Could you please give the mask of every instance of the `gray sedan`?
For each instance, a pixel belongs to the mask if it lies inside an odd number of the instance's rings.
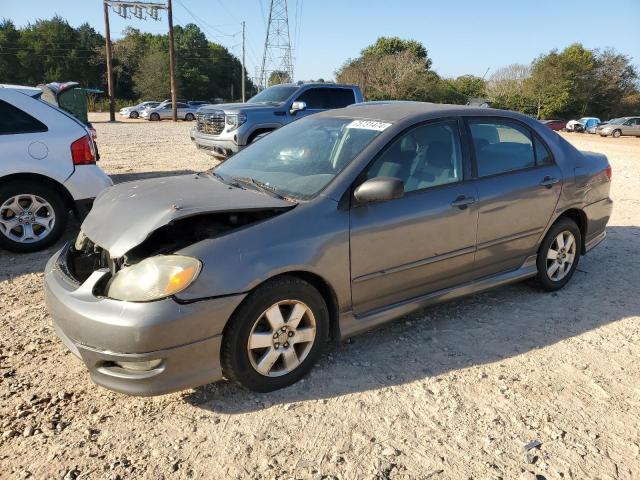
[[[75,242],[56,253],[45,268],[46,302],[59,338],[85,363],[94,382],[120,392],[139,395],[160,394],[216,381],[225,376],[255,391],[269,391],[292,384],[310,370],[327,338],[346,338],[429,305],[533,277],[544,291],[560,290],[572,277],[582,256],[603,240],[613,203],[609,197],[611,171],[606,156],[580,152],[554,132],[526,116],[502,110],[403,102],[385,102],[357,105],[304,118],[270,134],[211,171],[200,174],[137,181],[114,186],[98,197]]]
[[[172,119],[172,103],[163,103],[154,108],[149,108],[145,109],[140,113],[140,117],[152,121],[158,121],[164,119]],[[195,118],[195,114],[199,107],[200,106],[193,106],[186,103],[176,102],[177,110],[177,118],[188,121],[193,121]]]

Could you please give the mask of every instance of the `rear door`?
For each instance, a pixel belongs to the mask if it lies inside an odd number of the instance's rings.
[[[625,135],[640,136],[640,118],[631,118],[624,123],[622,127],[622,134]]]
[[[368,168],[358,183],[377,177],[394,177],[403,181],[406,195],[399,199],[383,202],[352,205],[350,212],[350,240],[353,307],[356,315],[468,281],[473,265],[477,220],[476,189],[464,170],[463,151],[461,147],[458,120],[433,122],[414,127],[390,143]]]
[[[548,224],[557,203],[562,186],[562,174],[555,162],[550,150],[528,126],[511,119],[495,117],[467,118],[467,124],[473,150],[475,183],[479,199],[477,249],[474,267],[478,276],[484,276],[520,267],[528,255],[535,253],[535,245]]]

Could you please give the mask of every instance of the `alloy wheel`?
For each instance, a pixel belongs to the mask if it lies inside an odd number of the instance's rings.
[[[546,268],[549,279],[557,282],[563,279],[570,271],[575,260],[577,247],[575,238],[572,232],[568,230],[564,230],[555,237],[547,253],[546,260]]]
[[[55,213],[51,204],[43,198],[39,196],[31,194],[19,194],[11,197],[4,202],[0,207],[0,232],[12,241],[20,243],[33,243],[42,240],[50,234],[55,224]]]
[[[252,367],[263,376],[274,377],[285,375],[293,371],[305,360],[312,348],[316,338],[316,320],[312,311],[306,304],[297,300],[284,300],[274,304],[262,313],[253,325],[247,344],[247,351]]]

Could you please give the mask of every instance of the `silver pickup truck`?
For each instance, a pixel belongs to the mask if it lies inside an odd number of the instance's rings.
[[[201,107],[196,114],[197,124],[191,131],[190,135],[197,147],[220,159],[225,159],[252,143],[257,138],[295,120],[311,114],[330,109],[341,108],[364,101],[359,86],[328,83],[303,83],[301,84],[281,84],[267,88],[244,103],[235,103],[211,105]]]

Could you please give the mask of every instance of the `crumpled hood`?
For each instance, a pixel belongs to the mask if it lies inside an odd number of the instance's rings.
[[[190,174],[128,182],[108,188],[98,195],[89,214],[82,224],[82,230],[91,241],[108,251],[112,258],[118,258],[141,243],[155,230],[175,220],[200,214],[280,208],[292,208],[294,204],[257,191],[243,189],[227,185],[210,176]]]
[[[240,103],[228,103],[224,104],[220,104],[208,105],[200,108],[198,112],[205,113],[213,112],[213,111],[219,110],[229,113],[235,113],[255,111],[271,111],[280,107],[273,104],[262,104]]]

